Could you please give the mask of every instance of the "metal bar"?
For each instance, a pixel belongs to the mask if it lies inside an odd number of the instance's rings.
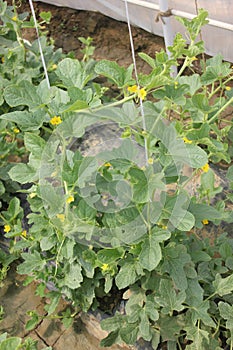
[[[159,5],[147,2],[148,1],[140,0],[127,0],[128,2],[129,3],[158,11],[160,10]],[[224,29],[231,31],[233,31],[233,24],[228,23],[220,21],[207,18],[209,22],[208,24],[212,26],[218,27]],[[192,14],[185,12],[173,9],[171,9],[172,14],[178,16],[189,19],[194,19],[192,18],[196,17],[196,14]]]

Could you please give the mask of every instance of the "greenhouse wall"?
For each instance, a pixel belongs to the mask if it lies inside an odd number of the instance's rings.
[[[232,47],[233,41],[233,0],[189,0],[167,0],[168,8],[170,8],[176,13],[180,11],[192,15],[196,15],[196,1],[199,8],[203,8],[207,10],[209,14],[208,18],[214,22],[219,21],[218,26],[209,24],[202,28],[202,37],[205,42],[206,53],[210,55],[221,53],[225,60],[233,62],[233,51]],[[162,0],[129,0],[128,4],[130,19],[131,23],[148,31],[157,35],[163,36],[163,30],[161,20],[156,23],[155,19],[160,11],[149,7],[155,7],[159,8],[159,2],[162,3]],[[59,6],[63,6],[81,10],[96,11],[121,21],[126,21],[125,0],[44,0],[43,2]],[[173,14],[170,18],[172,31],[171,35],[175,35],[176,32],[183,32],[182,26],[175,20],[175,16]]]

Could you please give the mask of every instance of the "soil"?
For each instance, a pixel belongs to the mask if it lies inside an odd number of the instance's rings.
[[[96,12],[76,10],[65,7],[59,7],[39,2],[33,2],[38,19],[41,11],[50,11],[52,15],[51,23],[46,28],[48,35],[54,40],[55,48],[63,48],[63,53],[73,52],[78,59],[82,59],[82,54],[80,50],[83,44],[79,41],[78,37],[89,37],[93,38],[93,44],[95,47],[94,57],[96,60],[105,59],[114,60],[119,64],[125,66],[129,66],[132,62],[130,43],[127,24],[114,20]],[[147,73],[149,68],[147,64],[138,57],[138,52],[145,52],[153,57],[156,51],[160,51],[164,46],[164,41],[162,37],[156,36],[139,28],[132,27],[132,31],[136,57],[137,59],[138,70]],[[23,2],[18,9],[21,12],[27,12],[31,13],[29,4]],[[35,30],[27,30],[23,35],[28,39],[35,39]]]

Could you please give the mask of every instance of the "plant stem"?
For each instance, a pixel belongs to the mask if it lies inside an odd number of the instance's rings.
[[[233,103],[233,95],[226,103],[226,104],[219,109],[214,115],[215,116],[213,116],[206,122],[209,124],[220,114],[232,103]]]
[[[126,97],[119,101],[114,102],[100,107],[95,108],[90,111],[94,112],[98,112],[97,111],[111,107],[113,107],[121,105],[126,102],[132,100],[135,96],[136,95],[132,95],[127,97]]]
[[[59,258],[62,247],[66,238],[67,237],[64,237],[58,249],[58,251],[56,257],[55,264],[55,268],[54,277],[56,276],[58,267],[58,258]]]

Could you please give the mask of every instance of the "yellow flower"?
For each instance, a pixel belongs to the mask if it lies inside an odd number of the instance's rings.
[[[148,164],[152,165],[154,161],[153,162],[153,158],[148,158]]]
[[[75,196],[71,195],[66,199],[66,203],[68,203],[68,204],[74,201],[74,197]]]
[[[108,162],[103,165],[106,167],[111,167],[111,163]]]
[[[127,88],[130,93],[136,93],[139,98],[143,100],[144,100],[147,94],[146,90],[144,88],[140,88],[136,85],[132,85],[134,86],[131,86]]]
[[[60,116],[54,116],[54,117],[50,119],[50,123],[55,126],[60,124],[61,122],[62,124],[62,120]]]
[[[208,172],[209,170],[209,165],[207,162],[205,165],[200,168],[205,172]]]
[[[144,88],[141,88],[138,92],[138,97],[143,100],[144,100],[147,94],[147,93]]]
[[[209,221],[207,219],[203,219],[202,221],[203,225],[208,225]]]
[[[15,16],[11,18],[13,21],[17,21],[17,16]]]
[[[199,60],[198,59],[198,58],[194,56],[192,58],[191,56],[191,61]]]
[[[16,134],[20,132],[20,130],[19,129],[15,127],[13,130],[14,133]]]
[[[31,199],[37,196],[36,192],[33,192],[29,194],[29,196]]]
[[[59,219],[60,219],[61,222],[64,222],[65,220],[65,215],[63,214],[58,214],[55,216]]]
[[[167,230],[167,226],[160,222],[158,222],[157,225],[162,229]]]
[[[132,85],[134,86],[130,86],[126,89],[131,93],[135,93],[139,90],[138,89],[137,85]]]
[[[4,232],[7,233],[11,231],[11,229],[10,225],[6,224],[5,226],[4,224]]]
[[[21,236],[25,237],[25,239],[27,235],[27,231],[26,230],[23,230],[22,234],[21,232]]]
[[[3,56],[1,59],[2,63],[4,63],[5,62],[5,58]]]
[[[231,87],[229,86],[225,86],[225,90],[228,91],[232,90],[231,89]]]
[[[57,67],[57,65],[55,64],[54,65],[53,63],[52,68],[54,71]]]
[[[183,141],[186,143],[191,144],[193,142],[186,137],[183,137]]]
[[[104,272],[105,272],[109,269],[109,265],[105,263],[101,266],[101,270]]]

